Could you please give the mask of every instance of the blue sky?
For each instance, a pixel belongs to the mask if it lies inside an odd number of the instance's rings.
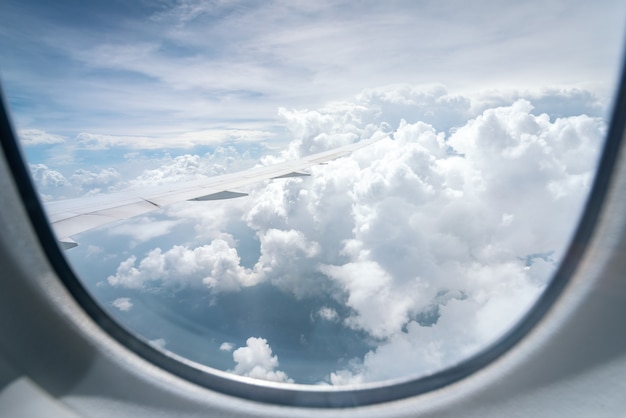
[[[473,2],[396,1],[392,2],[300,1],[188,1],[149,2],[7,1],[0,3],[0,77],[23,148],[43,200],[54,200],[197,179],[305,155],[368,138],[377,133],[395,131],[394,136],[324,166],[312,168],[311,178],[274,181],[248,187],[249,197],[222,202],[180,204],[76,237],[80,245],[66,254],[96,299],[124,324],[155,344],[209,366],[257,378],[289,382],[345,384],[423,375],[455,363],[491,343],[514,323],[540,294],[565,249],[589,188],[606,126],[622,55],[626,7],[615,2]]]

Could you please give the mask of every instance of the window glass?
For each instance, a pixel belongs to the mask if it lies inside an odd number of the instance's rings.
[[[357,384],[428,375],[460,362],[487,347],[512,328],[537,300],[563,257],[589,191],[605,135],[622,54],[626,5],[615,1],[436,2],[426,1],[357,2],[229,1],[4,1],[0,5],[0,74],[17,133],[40,197],[52,215],[56,200],[75,199],[105,206],[114,196],[139,197],[156,209],[70,235],[78,245],[63,252],[91,295],[117,321],[156,348],[220,370],[271,381],[331,385]],[[297,171],[298,176],[245,183],[225,191],[246,194],[232,199],[166,202],[151,198],[164,190],[177,191],[228,174],[301,158],[373,138],[379,139],[345,156]]]

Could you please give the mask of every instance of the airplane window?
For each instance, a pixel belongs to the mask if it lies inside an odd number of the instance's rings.
[[[108,316],[157,352],[219,376],[239,376],[293,386],[367,388],[430,376],[460,364],[492,346],[514,328],[540,298],[567,250],[589,192],[606,134],[623,46],[626,6],[620,2],[531,1],[516,3],[413,2],[163,1],[58,2],[11,0],[0,3],[0,72],[4,93],[28,168],[66,258],[85,289]]]

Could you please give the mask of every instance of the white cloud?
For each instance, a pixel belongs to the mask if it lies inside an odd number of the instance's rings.
[[[411,312],[425,306],[431,300],[427,299],[429,283],[419,279],[411,281],[405,284],[394,282],[394,278],[380,267],[376,262],[368,261],[357,261],[338,266],[322,266],[321,271],[329,277],[339,282],[347,296],[346,305],[353,309],[356,313],[345,320],[346,325],[358,329],[363,329],[376,338],[386,338],[400,331],[403,325],[407,323]]]
[[[337,266],[323,265],[321,271],[341,284],[348,293],[346,304],[356,312],[346,323],[386,340],[368,354],[358,366],[336,372],[330,379],[335,384],[393,378],[411,371],[422,374],[453,364],[494,340],[517,321],[538,295],[554,266],[527,268],[519,258],[540,248],[562,254],[575,224],[593,173],[595,160],[604,131],[603,122],[583,115],[551,121],[546,115],[532,115],[530,103],[518,100],[511,106],[490,109],[456,130],[445,143],[434,141],[434,133],[422,125],[401,124],[393,142],[380,143],[359,152],[355,159],[360,160],[365,153],[384,156],[362,171],[352,190],[357,203],[353,205],[355,239],[346,244],[345,252],[351,254],[352,261]],[[422,326],[412,318],[429,309],[438,292],[460,289],[466,297],[438,305],[439,320],[431,326]],[[446,144],[452,146],[463,157],[444,153]]]
[[[170,184],[188,180],[206,178],[207,174],[201,164],[201,156],[186,154],[174,158],[157,168],[145,170],[136,178],[130,182],[131,186]]]
[[[124,154],[122,161],[111,161],[112,166],[101,168],[75,168],[74,164],[55,163],[61,170],[53,169],[44,164],[29,164],[32,175],[40,192],[50,197],[50,201],[118,191],[143,190],[148,187],[206,179],[208,177],[251,168],[258,161],[251,154],[264,151],[265,147],[257,144],[257,146],[239,151],[235,146],[219,146],[212,151],[202,155],[194,154],[185,154],[173,157],[168,153],[163,154],[158,158],[138,153]]]
[[[133,306],[133,303],[132,303],[130,298],[126,297],[121,297],[123,298],[118,298],[113,301],[112,304],[113,306],[121,311],[126,312],[130,310]]]
[[[85,188],[104,187],[111,185],[117,182],[122,178],[120,174],[115,168],[105,168],[107,169],[102,169],[98,172],[94,172],[84,169],[79,169],[74,172],[70,178],[70,180],[74,185]]]
[[[444,83],[464,92],[487,88],[534,88],[538,85],[600,87],[602,99],[611,98],[622,47],[625,7],[615,2],[599,7],[593,4],[558,1],[547,5],[530,2],[513,6],[475,5],[464,7],[405,4],[382,8],[375,4],[347,9],[342,2],[288,3],[273,1],[258,5],[236,2],[179,1],[159,8],[153,15],[113,20],[116,36],[83,35],[81,26],[65,25],[63,31],[47,19],[29,23],[40,28],[42,36],[35,37],[30,56],[51,45],[68,57],[75,72],[72,77],[57,75],[53,84],[48,73],[44,78],[32,71],[8,72],[9,80],[30,81],[33,88],[45,85],[50,96],[75,105],[57,109],[56,113],[73,118],[58,118],[78,132],[93,128],[80,137],[91,147],[125,146],[152,149],[162,140],[165,147],[186,147],[200,144],[209,145],[233,136],[224,124],[238,132],[250,129],[258,140],[276,125],[275,110],[280,107],[297,108],[317,108],[330,100],[345,99],[368,87],[402,83]],[[387,107],[409,103],[406,95],[385,97]],[[103,70],[114,69],[118,76],[105,81],[93,77]],[[433,108],[437,121],[446,111],[441,103]],[[576,44],[576,54],[553,53],[568,50]],[[69,61],[58,60],[50,65],[69,66]],[[186,132],[198,132],[187,139],[179,136]],[[450,101],[449,107],[464,106]],[[417,39],[430,39],[427,43],[413,41]],[[524,26],[514,24],[522,18]]]
[[[103,191],[113,191],[116,185],[120,183],[121,174],[113,168],[106,168],[99,171],[92,171],[85,169],[80,169],[76,170],[70,175],[65,175],[60,171],[50,168],[44,164],[29,164],[30,170],[34,181],[40,192],[48,193],[52,199],[57,200],[66,198],[82,196],[101,193]]]
[[[184,246],[175,246],[164,253],[159,247],[151,251],[137,263],[137,257],[133,255],[120,264],[115,274],[108,277],[109,285],[140,289],[154,286],[167,286],[175,288],[186,287],[206,287],[214,292],[229,291],[238,291],[242,287],[252,286],[269,279],[275,285],[300,297],[311,292],[310,283],[293,274],[295,264],[299,264],[302,270],[304,260],[313,260],[319,249],[318,243],[306,241],[301,233],[293,230],[286,231],[270,229],[261,238],[261,256],[252,270],[241,266],[236,248],[232,247],[234,240],[226,234],[212,240],[211,244],[190,249]],[[123,226],[124,232],[132,235],[136,233],[135,228]],[[178,221],[161,221],[165,228],[169,228],[170,224]],[[315,261],[309,261],[308,265],[313,272]],[[147,228],[145,233],[153,236],[154,232]],[[116,233],[123,233],[115,228]]]
[[[269,182],[251,188],[249,197],[238,201],[230,212],[225,204],[205,213],[191,204],[168,212],[174,215],[193,214],[212,239],[211,245],[152,250],[141,260],[131,256],[108,281],[113,285],[139,288],[154,285],[198,286],[218,291],[236,291],[265,281],[298,298],[325,295],[346,306],[347,315],[341,317],[344,326],[367,333],[380,344],[346,369],[336,370],[328,379],[335,384],[386,379],[400,375],[428,373],[457,362],[494,340],[517,320],[541,292],[556,263],[532,255],[549,253],[558,264],[576,223],[595,168],[595,161],[606,129],[601,119],[584,115],[555,118],[534,111],[531,102],[522,99],[473,113],[472,98],[451,96],[437,87],[424,92],[396,87],[363,94],[366,99],[329,105],[318,111],[284,110],[280,112],[295,139],[281,158],[290,158],[336,146],[395,127],[394,135],[326,165],[312,168],[310,177]],[[417,115],[438,100],[457,102],[464,121],[442,133],[429,123],[398,120],[396,126],[387,121],[385,110],[389,104],[415,107]],[[241,267],[236,241],[220,229],[220,222],[243,221],[259,240],[261,254],[253,268]],[[197,171],[193,157],[179,160],[182,173]],[[339,320],[336,310],[322,308],[316,315],[327,320]]]
[[[272,354],[272,350],[265,338],[251,337],[247,339],[245,347],[241,347],[233,351],[233,359],[236,365],[232,372],[239,375],[246,376],[258,379],[280,382],[293,382],[284,371],[276,370],[279,366],[278,356]]]
[[[321,249],[317,242],[308,240],[300,231],[292,230],[269,229],[259,236],[261,243],[261,255],[254,267],[257,281],[270,280],[272,284],[290,293],[299,298],[315,292],[311,275],[317,262],[316,257]]]
[[[65,140],[62,136],[48,133],[44,131],[37,129],[20,129],[18,132],[18,136],[22,144],[26,146],[46,145],[53,144],[59,144],[65,142]]]
[[[338,320],[339,316],[335,309],[325,306],[324,306],[317,311],[317,316],[318,316],[323,319],[329,321],[334,321]]]
[[[554,250],[558,260],[575,225],[592,177],[596,158],[605,130],[602,120],[583,115],[551,120],[546,114],[534,115],[528,101],[519,100],[511,105],[488,109],[454,130],[447,139],[428,124],[400,122],[394,140],[386,139],[355,153],[351,159],[338,160],[314,171],[306,192],[300,192],[297,183],[284,183],[282,193],[270,187],[260,193],[247,221],[263,237],[265,223],[298,230],[304,240],[317,243],[320,249],[310,264],[298,257],[290,275],[301,278],[308,276],[313,263],[318,263],[317,270],[342,288],[345,304],[354,312],[344,323],[385,341],[363,359],[360,368],[338,371],[331,380],[336,383],[389,378],[408,373],[425,373],[449,365],[491,342],[517,320],[541,290],[553,268],[527,269],[520,259],[538,251]],[[318,120],[311,116],[299,120],[305,128],[303,141],[323,138],[321,133],[341,127],[339,123],[328,123],[324,109]],[[438,309],[439,320],[430,326],[421,326],[415,319],[431,309]],[[439,293],[462,291],[463,298],[437,303]],[[420,341],[427,342],[419,362],[407,360]],[[327,250],[343,243],[337,252]],[[400,371],[391,365],[403,364]]]
[[[58,171],[50,169],[44,164],[29,164],[30,170],[34,180],[43,189],[50,187],[60,187],[68,185],[68,180]]]
[[[221,351],[225,351],[229,352],[233,350],[234,348],[234,344],[227,342],[225,342],[221,344],[219,348]]]
[[[251,167],[255,162],[248,151],[241,153],[231,146],[225,147],[220,146],[212,153],[208,153],[203,156],[195,154],[184,154],[172,158],[169,154],[159,162],[158,167],[145,169],[136,177],[118,185],[117,189],[136,189],[166,184],[174,184],[189,181],[205,179],[208,177],[245,169]]]
[[[438,305],[439,318],[435,324],[424,326],[415,321],[408,322],[402,332],[393,333],[375,349],[366,354],[363,359],[355,362],[348,368],[331,373],[330,382],[335,385],[392,379],[402,376],[422,376],[455,364],[484,348],[513,326],[514,324],[536,299],[542,287],[530,282],[519,265],[513,263],[506,265],[476,267],[476,271],[470,271],[466,289],[471,289],[467,298],[454,297]]]
[[[142,289],[154,286],[166,286],[174,289],[188,286],[209,288],[214,292],[238,290],[241,286],[251,286],[257,283],[254,273],[239,265],[240,260],[236,249],[229,246],[227,242],[222,239],[215,239],[210,244],[192,249],[182,246],[175,246],[164,253],[159,247],[151,251],[137,265],[137,257],[133,255],[120,264],[115,274],[108,277],[108,283],[113,286]]]

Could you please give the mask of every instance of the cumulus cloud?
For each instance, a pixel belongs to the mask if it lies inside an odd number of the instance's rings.
[[[360,154],[378,151],[383,158],[362,171],[351,193],[364,204],[353,206],[354,238],[344,247],[353,259],[340,265],[322,265],[321,271],[341,284],[348,293],[346,304],[356,312],[345,324],[363,330],[385,341],[362,359],[358,366],[331,374],[331,383],[339,384],[392,378],[412,370],[415,374],[431,372],[456,362],[493,341],[515,323],[537,297],[555,264],[542,261],[543,266],[525,266],[520,259],[538,249],[554,251],[560,257],[576,222],[583,199],[592,177],[597,153],[605,129],[602,121],[584,115],[551,121],[547,114],[533,115],[531,103],[521,100],[511,105],[488,110],[455,131],[445,142],[439,141],[433,129],[420,123],[414,124],[401,123],[393,142],[377,144]],[[436,302],[437,322],[428,326],[420,325],[417,318],[432,308]],[[453,289],[462,291],[465,297],[452,299],[445,304],[437,301],[437,295]]]
[[[120,191],[141,190],[152,187],[206,179],[209,177],[247,169],[253,166],[257,161],[252,154],[266,150],[263,145],[257,145],[239,151],[235,146],[219,146],[210,152],[203,154],[185,154],[173,157],[167,152],[157,159],[138,153],[125,153],[123,162],[112,162],[116,167],[92,168],[80,168],[74,169],[74,165],[54,164],[58,169],[45,164],[29,164],[32,176],[41,194],[46,196],[46,200],[58,200]]]
[[[108,283],[113,286],[138,289],[143,289],[155,286],[166,286],[174,289],[188,286],[211,289],[215,292],[237,290],[242,287],[256,284],[256,278],[250,271],[239,265],[240,260],[236,249],[231,247],[224,239],[215,239],[210,244],[192,249],[182,246],[175,246],[164,253],[159,247],[151,251],[137,264],[137,257],[133,255],[121,263],[117,269],[116,274],[108,277]]]
[[[114,168],[101,169],[99,172],[94,172],[84,169],[79,169],[74,172],[70,178],[70,181],[75,185],[86,188],[101,187],[105,187],[119,181],[121,177],[120,173]]]
[[[221,344],[219,348],[221,351],[225,351],[229,352],[233,350],[234,349],[234,345],[233,344],[228,342],[225,342]]]
[[[44,164],[29,164],[32,177],[40,192],[48,194],[50,198],[55,200],[101,193],[101,192],[114,191],[121,180],[121,175],[115,168],[106,168],[99,171],[93,171],[86,169],[80,169],[74,170],[71,174],[50,168]]]
[[[272,284],[292,294],[297,297],[301,297],[311,292],[311,282],[306,279],[308,275],[299,275],[299,271],[314,271],[314,267],[317,262],[316,257],[321,249],[317,242],[308,240],[300,231],[275,229],[271,228],[260,235],[261,247],[261,255],[254,267],[257,281],[270,280]]]
[[[126,312],[130,310],[133,306],[133,303],[132,303],[130,298],[126,297],[121,297],[123,298],[118,298],[113,301],[112,304],[113,306],[121,311]]]
[[[239,375],[246,376],[258,379],[280,382],[293,382],[284,371],[276,370],[279,366],[278,356],[272,354],[272,350],[265,338],[251,337],[247,339],[245,347],[241,347],[233,351],[233,359],[236,365],[232,372]]]
[[[482,109],[473,98],[450,95],[438,85],[422,91],[397,87],[366,91],[353,102],[335,103],[318,110],[281,110],[281,115],[295,139],[280,158],[293,158],[394,130],[393,135],[345,157],[311,169],[311,177],[274,181],[250,188],[250,196],[232,212],[219,212],[228,220],[243,221],[260,242],[257,262],[250,268],[241,267],[236,239],[220,237],[213,218],[211,244],[195,248],[176,246],[167,251],[156,248],[139,261],[134,255],[122,263],[109,281],[111,285],[139,288],[154,285],[196,286],[217,292],[232,291],[266,282],[298,298],[326,295],[347,308],[341,314],[325,306],[314,315],[369,335],[377,345],[370,352],[328,375],[329,383],[340,384],[380,380],[408,374],[421,375],[455,363],[491,343],[516,322],[539,295],[564,252],[593,177],[597,157],[606,128],[601,118],[583,114],[561,117],[535,111],[532,101],[504,95],[499,105]],[[408,109],[415,108],[414,121],[402,118],[393,121]],[[235,371],[243,375],[253,370],[243,362]],[[181,159],[194,173],[194,159]],[[267,344],[256,341],[256,351]]]
[[[186,155],[178,156],[157,168],[145,170],[136,178],[132,180],[131,185],[152,185],[169,184],[189,180],[204,178],[207,176],[200,163],[201,159],[198,155],[184,154]]]
[[[58,171],[49,168],[43,164],[29,164],[31,174],[35,182],[40,185],[42,189],[50,187],[61,187],[70,184],[63,174]]]
[[[337,321],[339,316],[335,309],[325,306],[324,306],[317,311],[316,315],[321,318],[328,321]]]
[[[281,157],[285,159],[293,159],[302,156],[349,144],[363,136],[368,137],[379,128],[374,122],[377,115],[377,109],[370,106],[346,102],[328,104],[323,108],[316,110],[303,110],[279,108],[278,115],[284,122],[294,137],[286,150],[281,153]]]
[[[308,242],[300,232],[292,230],[287,231],[271,229],[261,237],[261,256],[253,269],[242,267],[236,248],[231,246],[234,241],[232,237],[226,236],[212,240],[211,244],[191,249],[184,246],[175,246],[164,253],[159,247],[151,251],[139,261],[134,254],[119,265],[115,274],[108,277],[109,285],[128,288],[143,289],[155,286],[168,286],[173,288],[194,287],[205,287],[215,293],[226,291],[235,291],[269,280],[275,285],[300,297],[311,292],[307,288],[311,283],[301,281],[299,277],[293,274],[294,270],[293,264],[305,260],[313,260],[320,246],[314,242]],[[162,221],[168,228],[173,221]],[[134,234],[133,227],[124,233]],[[314,266],[314,262],[310,261],[308,266]],[[149,234],[154,233],[148,228]]]
[[[158,167],[145,169],[136,177],[118,185],[117,189],[135,189],[166,184],[174,184],[189,181],[205,179],[212,176],[245,169],[251,167],[255,162],[251,157],[249,151],[240,152],[235,148],[231,146],[224,147],[220,146],[210,153],[204,155],[186,154],[173,157],[167,155],[160,163]]]
[[[62,136],[53,134],[37,129],[22,129],[18,131],[18,136],[22,144],[26,146],[48,145],[53,144],[59,144],[65,142],[65,140]]]
[[[532,103],[520,99],[509,105],[488,109],[451,131],[450,136],[423,122],[409,123],[401,119],[392,140],[388,138],[355,153],[352,158],[333,161],[322,169],[315,169],[307,192],[298,192],[299,185],[283,184],[283,195],[297,198],[276,199],[277,192],[269,189],[260,192],[259,202],[272,201],[266,208],[257,205],[248,220],[261,238],[266,231],[256,219],[273,220],[273,224],[298,230],[304,238],[319,245],[316,270],[341,288],[344,303],[353,313],[343,321],[346,326],[365,331],[382,342],[352,368],[338,371],[330,377],[334,384],[391,378],[408,372],[427,373],[458,361],[496,339],[518,319],[540,293],[555,264],[543,261],[529,267],[521,259],[538,251],[554,251],[557,261],[562,254],[576,221],[592,176],[605,126],[601,119],[582,115],[553,119],[546,114],[534,114]],[[311,263],[294,263],[292,275],[300,278],[310,276]],[[306,128],[309,141],[323,141],[325,137],[313,129]],[[292,115],[305,126],[316,118]],[[433,313],[435,322],[426,325],[419,319]],[[315,127],[324,132],[324,109]],[[422,356],[411,354],[423,343]],[[403,364],[402,370],[394,370],[393,364]],[[334,254],[324,249],[335,248],[342,243]],[[422,359],[409,361],[410,356]],[[455,297],[442,298],[446,293]]]

